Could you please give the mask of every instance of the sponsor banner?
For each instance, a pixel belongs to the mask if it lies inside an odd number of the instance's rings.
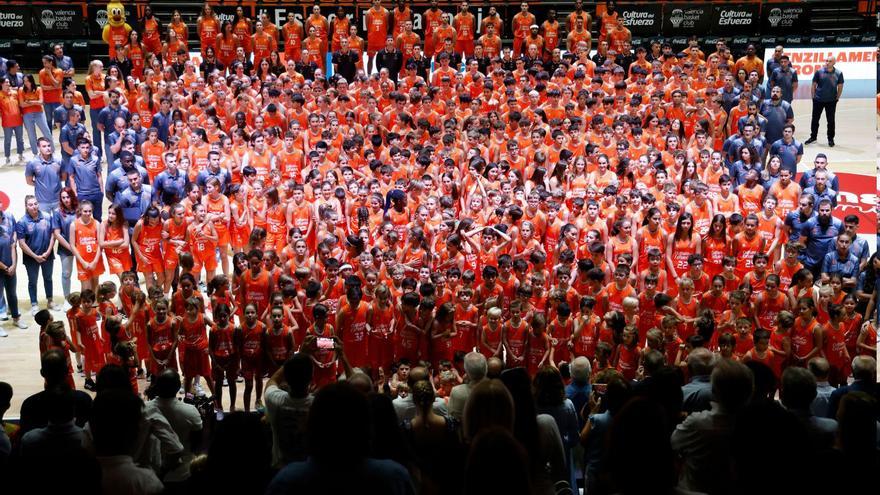
[[[232,23],[234,23],[237,7],[232,5],[212,5],[212,10],[217,16],[220,21],[221,27],[223,23],[225,21]],[[244,5],[245,15],[250,15],[250,7]]]
[[[797,72],[801,83],[811,79],[816,71],[822,68],[826,59],[831,56],[837,57],[835,67],[844,74],[845,86],[852,80],[863,79],[872,79],[876,78],[877,47],[863,46],[861,47],[824,47],[820,48],[802,47],[786,47],[784,53],[789,56],[792,66]],[[765,48],[764,59],[772,58],[774,47]]]
[[[698,34],[703,34],[708,32],[712,15],[712,8],[711,4],[690,3],[666,3],[663,7],[663,33],[668,36]]]
[[[848,173],[835,172],[839,180],[841,187],[838,197],[838,204],[832,214],[836,217],[842,219],[847,215],[854,214],[859,217],[859,234],[877,234],[877,214],[876,207],[878,198],[877,181],[868,176]]]
[[[28,38],[32,37],[32,15],[30,7],[18,5],[2,5],[0,8],[0,31],[4,36]]]
[[[50,5],[36,6],[33,7],[33,13],[34,23],[43,37],[77,37],[83,35],[83,12],[81,6],[76,4],[67,4],[63,6]]]
[[[759,28],[760,20],[759,13],[760,5],[756,3],[751,3],[747,4],[733,4],[715,5],[713,8],[713,13],[711,25],[711,31],[716,34],[727,35],[750,33],[756,33]]]
[[[810,81],[817,70],[821,70],[827,57],[834,56],[837,61],[834,67],[843,73],[845,82],[842,98],[872,98],[876,95],[877,59],[877,46],[840,47],[830,46],[817,48],[809,47],[794,47],[786,45],[784,53],[788,55],[794,68],[798,75],[800,83],[795,95],[795,99],[810,99]],[[773,55],[773,46],[768,46],[764,53],[764,61]]]
[[[765,4],[762,10],[761,21],[762,32],[778,34],[789,34],[803,32],[809,20],[810,14],[809,5],[805,3],[777,4]]]
[[[87,12],[88,18],[89,38],[93,40],[101,40],[104,26],[107,25],[108,19],[106,8],[106,2],[98,5],[89,3]],[[125,3],[123,4],[126,15],[126,22],[133,28],[137,27],[138,17],[135,4]]]
[[[660,3],[634,3],[632,4],[617,4],[616,9],[618,13],[618,18],[631,32],[634,36],[651,35],[655,34],[660,31],[662,23],[662,8]]]

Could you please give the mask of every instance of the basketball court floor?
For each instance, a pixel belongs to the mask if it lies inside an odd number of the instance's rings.
[[[830,169],[841,174],[842,203],[834,214],[842,217],[848,213],[862,212],[861,234],[869,240],[872,250],[876,249],[876,221],[867,223],[866,219],[877,219],[874,210],[878,189],[878,155],[880,144],[878,140],[876,106],[873,98],[865,99],[842,99],[838,106],[836,147],[828,148],[825,136],[825,122],[821,123],[818,142],[806,147],[799,171],[811,168],[815,155],[820,152],[828,155]],[[14,327],[10,321],[0,323],[10,336],[0,339],[0,380],[10,383],[14,390],[11,407],[5,418],[17,418],[23,400],[44,387],[39,371],[38,328],[31,317],[27,291],[27,277],[20,261],[17,272],[17,293],[23,321],[30,325],[23,330]],[[33,187],[26,185],[23,165],[0,165],[0,202],[18,219],[24,213],[24,196],[33,192]],[[811,109],[811,103],[807,100],[794,100],[796,138],[802,142],[808,137]],[[56,304],[62,303],[60,263],[56,262],[53,278]],[[41,281],[38,286],[41,308],[46,306]],[[54,319],[67,321],[63,312],[53,312]],[[79,389],[83,383],[83,378],[74,372],[74,378]],[[143,379],[138,381],[140,390],[145,390],[147,383]],[[74,272],[72,290],[78,290],[78,283]],[[241,407],[241,386],[237,405]],[[106,274],[100,280],[111,279]],[[26,158],[32,157],[28,150]]]

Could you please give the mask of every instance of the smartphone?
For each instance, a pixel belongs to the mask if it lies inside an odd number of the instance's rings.
[[[592,390],[599,396],[604,396],[607,390],[607,384],[601,383],[596,383],[592,385]]]
[[[332,349],[336,346],[333,338],[321,337],[317,337],[317,349]]]

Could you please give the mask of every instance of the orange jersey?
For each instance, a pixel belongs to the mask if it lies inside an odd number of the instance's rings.
[[[464,14],[460,13],[455,16],[453,24],[457,35],[457,40],[475,40],[475,17],[469,13]]]
[[[366,14],[367,28],[367,38],[368,46],[373,47],[384,47],[385,39],[388,33],[389,13],[386,8],[380,7],[378,10],[374,8],[369,9]]]
[[[94,260],[97,255],[98,249],[98,226],[97,222],[93,220],[87,225],[77,218],[76,223],[76,248],[82,258],[86,261],[90,263]]]
[[[159,175],[165,168],[163,156],[165,149],[165,144],[161,141],[157,140],[156,144],[153,144],[149,141],[145,141],[141,146],[141,150],[144,161],[144,166],[146,169],[151,183],[154,181],[155,177]]]

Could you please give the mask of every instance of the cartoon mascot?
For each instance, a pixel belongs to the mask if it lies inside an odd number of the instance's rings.
[[[126,15],[124,7],[121,2],[110,2],[107,6],[107,22],[103,29],[102,39],[109,45],[109,55],[111,59],[116,58],[116,50],[117,46],[123,47],[129,44],[129,34],[132,30],[131,26],[126,23]]]

